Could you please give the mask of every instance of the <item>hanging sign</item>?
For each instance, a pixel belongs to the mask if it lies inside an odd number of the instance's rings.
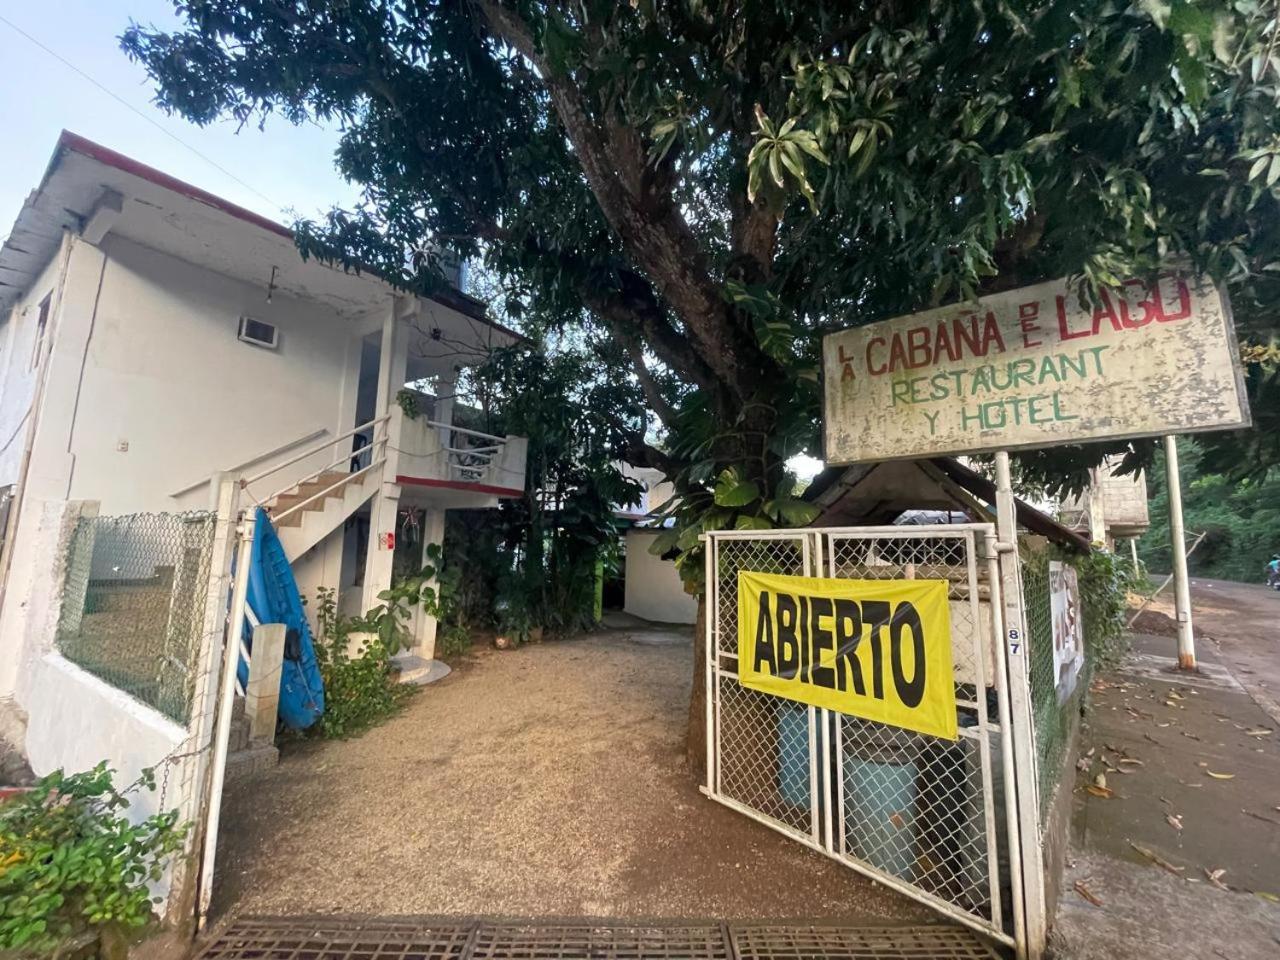
[[[860,580],[801,577],[740,571],[738,589],[738,640],[740,684],[753,690],[946,739],[957,739],[957,723],[947,582],[939,580]]]
[[[1251,422],[1230,312],[1225,296],[1206,278],[1169,273],[1155,281],[1127,280],[1117,289],[1099,291],[1097,303],[1083,302],[1079,285],[1059,280],[830,334],[823,344],[825,454],[828,463],[846,463],[1054,445],[1097,439],[1184,433],[1245,426]]]

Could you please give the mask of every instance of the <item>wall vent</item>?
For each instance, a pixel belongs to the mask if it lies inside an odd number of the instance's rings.
[[[241,316],[239,323],[238,339],[244,342],[270,349],[277,349],[279,341],[278,328],[273,324],[246,316]]]

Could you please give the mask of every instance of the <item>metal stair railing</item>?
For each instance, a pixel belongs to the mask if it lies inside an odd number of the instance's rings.
[[[277,523],[284,518],[337,491],[350,482],[360,478],[384,463],[388,439],[386,426],[391,414],[384,414],[365,423],[358,425],[328,441],[311,447],[252,476],[240,479],[240,487],[260,506],[265,506],[285,494],[315,480],[340,465],[354,466],[367,454],[370,462],[364,466],[343,475],[340,479],[309,497],[279,513],[272,513],[272,520]],[[250,490],[250,486],[292,465],[326,450],[370,428],[374,431],[374,439],[366,446],[354,451],[343,451],[331,462],[287,484],[266,497],[260,499]],[[381,454],[375,458],[375,450]]]

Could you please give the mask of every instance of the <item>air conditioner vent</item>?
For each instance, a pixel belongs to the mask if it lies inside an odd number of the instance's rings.
[[[241,316],[239,323],[238,339],[244,342],[270,349],[277,349],[279,341],[279,335],[277,327],[273,324],[246,316]]]

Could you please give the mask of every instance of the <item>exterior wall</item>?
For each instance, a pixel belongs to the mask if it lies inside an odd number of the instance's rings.
[[[659,530],[636,528],[627,531],[625,577],[625,612],[648,620],[672,623],[694,624],[697,614],[697,601],[685,592],[674,563],[649,554],[649,547]]]
[[[32,356],[41,301],[47,296],[56,295],[65,259],[60,253],[53,258],[22,299],[17,302],[6,318],[0,340],[0,486],[14,484],[17,480],[29,424],[29,416],[36,388],[38,367],[32,367]],[[55,311],[51,310],[46,330],[45,352],[53,340]]]
[[[95,298],[60,328],[57,350],[82,373],[77,401],[74,381],[50,385],[50,403],[74,403],[56,425],[43,416],[38,440],[42,493],[73,498],[99,500],[103,514],[201,508],[209,504],[208,477],[216,471],[235,468],[322,428],[332,436],[353,425],[359,357],[358,326],[328,309],[277,295],[268,305],[264,288],[253,288],[120,238],[104,241],[107,258]],[[243,313],[278,325],[280,348],[267,350],[236,340],[238,321]],[[263,496],[329,461],[333,456],[301,462],[253,491]],[[82,336],[76,336],[74,321],[87,322]]]

